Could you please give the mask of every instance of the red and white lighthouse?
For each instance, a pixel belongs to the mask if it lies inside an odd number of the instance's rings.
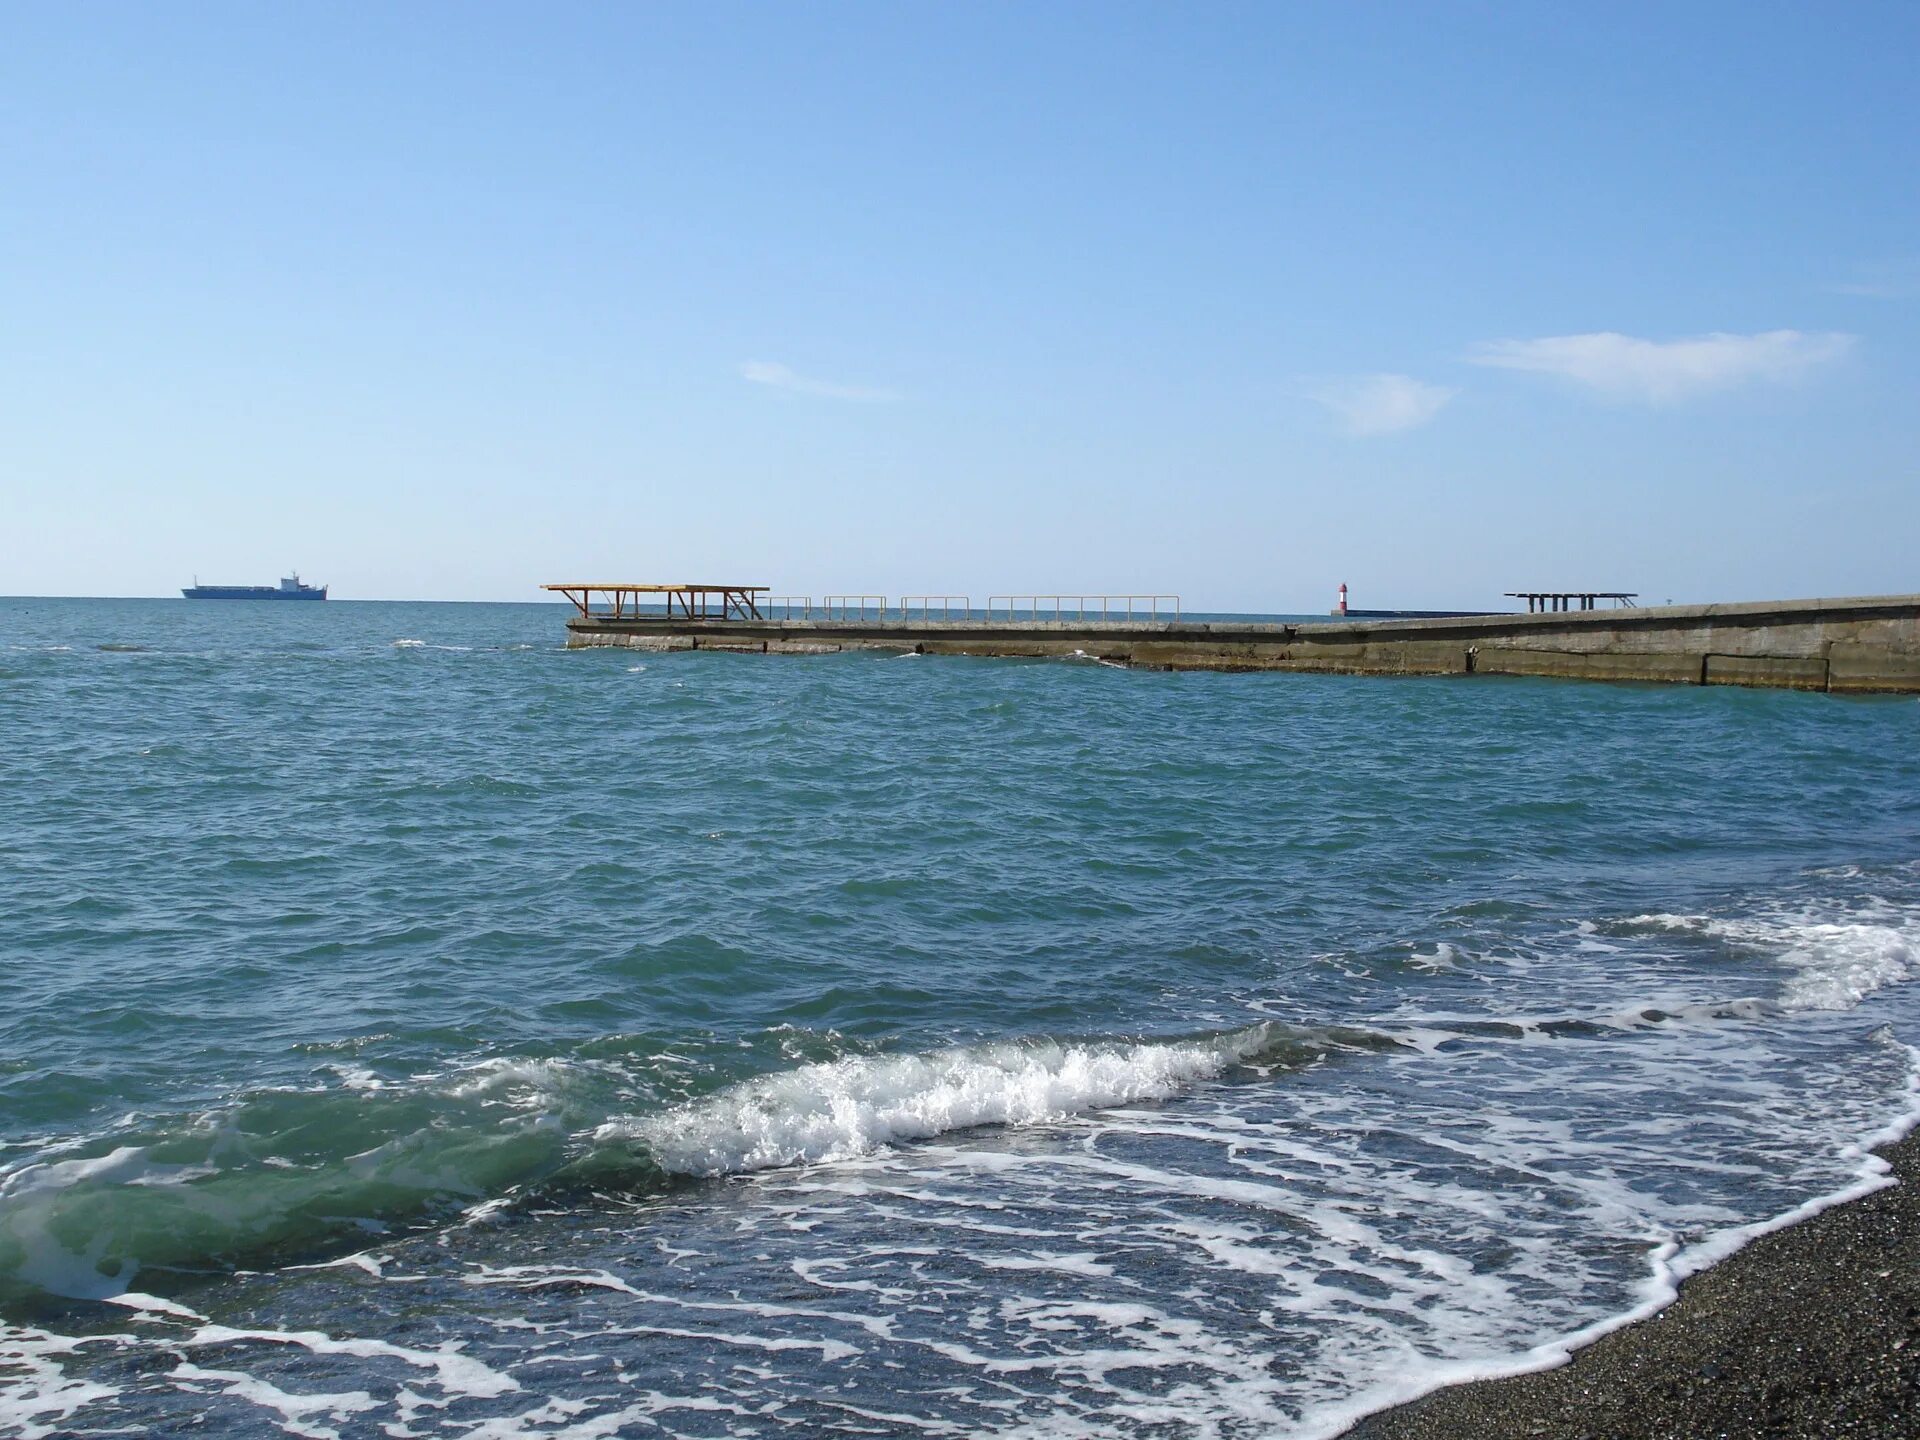
[[[1331,614],[1337,617],[1344,617],[1348,612],[1348,585],[1343,581],[1338,587],[1338,601]]]

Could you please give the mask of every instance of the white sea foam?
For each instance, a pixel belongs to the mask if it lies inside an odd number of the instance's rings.
[[[1889,908],[1837,919],[1808,912],[1790,912],[1735,918],[1663,913],[1638,916],[1632,923],[1649,927],[1705,935],[1768,954],[1789,970],[1778,999],[1786,1011],[1850,1010],[1882,988],[1920,977],[1920,927],[1911,915]]]
[[[210,1387],[274,1413],[282,1431],[311,1440],[338,1440],[339,1431],[317,1422],[321,1417],[342,1424],[381,1405],[367,1389],[297,1394],[239,1368],[201,1366],[181,1353],[213,1350],[236,1355],[256,1345],[298,1347],[315,1356],[360,1361],[393,1361],[429,1373],[441,1399],[426,1399],[402,1388],[395,1398],[411,1410],[443,1407],[454,1398],[483,1402],[521,1390],[518,1380],[462,1352],[460,1341],[429,1349],[410,1348],[377,1339],[333,1336],[317,1331],[246,1329],[203,1323],[186,1334],[176,1330],[157,1341],[130,1334],[78,1339],[0,1324],[0,1432],[31,1440],[72,1432],[66,1421],[89,1404],[113,1399],[123,1393],[111,1386],[68,1376],[56,1357],[76,1356],[84,1347],[155,1348],[176,1358],[168,1377],[183,1391],[205,1394]],[[117,1303],[143,1302],[137,1307],[174,1316],[194,1316],[186,1307],[131,1294],[115,1298]],[[89,1433],[116,1433],[89,1425]]]
[[[331,1394],[294,1394],[243,1372],[211,1370],[183,1361],[171,1371],[171,1378],[194,1390],[208,1384],[222,1386],[224,1393],[277,1413],[282,1430],[309,1440],[340,1440],[340,1431],[312,1422],[308,1417],[318,1414],[344,1424],[354,1415],[376,1408],[375,1399],[365,1390]]]
[[[598,1139],[642,1140],[662,1167],[673,1173],[710,1176],[861,1155],[886,1146],[977,1126],[1043,1124],[1133,1101],[1170,1098],[1257,1051],[1267,1037],[1264,1026],[1217,1039],[1167,1043],[998,1044],[919,1055],[860,1057],[809,1065],[737,1085],[715,1096],[655,1115],[612,1120],[598,1130]]]
[[[579,1071],[589,1067],[590,1062],[559,1059],[536,1059],[503,1057],[489,1059],[462,1068],[455,1072],[458,1077],[447,1088],[447,1093],[458,1098],[504,1100],[526,1108],[549,1110],[559,1105],[577,1078]]]
[[[1415,953],[1407,957],[1406,963],[1409,968],[1426,973],[1438,973],[1457,970],[1465,956],[1461,948],[1450,942],[1435,943],[1431,953]]]
[[[414,1349],[371,1338],[338,1338],[316,1331],[246,1330],[211,1324],[201,1326],[190,1335],[172,1342],[184,1348],[222,1347],[255,1343],[297,1346],[317,1355],[343,1355],[361,1358],[392,1358],[410,1366],[433,1371],[438,1386],[445,1392],[477,1398],[490,1398],[521,1389],[518,1381],[461,1352],[458,1342],[433,1349]]]
[[[640,1402],[580,1419],[586,1403],[553,1398],[543,1405],[517,1415],[484,1421],[463,1432],[464,1440],[609,1440],[626,1434],[653,1433],[678,1434],[661,1425],[655,1417],[676,1411],[730,1414],[744,1418],[754,1413],[747,1407],[711,1396],[678,1396],[652,1390]]]
[[[168,1325],[164,1334],[114,1337],[194,1366],[168,1378],[254,1405],[289,1432],[601,1437],[678,1428],[668,1416],[722,1395],[729,1410],[826,1435],[891,1430],[980,1435],[1334,1436],[1362,1414],[1455,1381],[1553,1366],[1585,1342],[1667,1304],[1681,1277],[1765,1230],[1887,1181],[1864,1147],[1892,1138],[1908,1119],[1807,1172],[1832,1193],[1760,1224],[1659,1185],[1661,1173],[1711,1178],[1729,1169],[1725,1154],[1697,1153],[1715,1122],[1684,1105],[1639,1115],[1615,1132],[1558,1113],[1615,1093],[1626,1065],[1666,1074],[1677,1057],[1742,1086],[1739,1121],[1758,1137],[1780,1132],[1749,1096],[1762,1092],[1792,1126],[1796,1094],[1755,1059],[1746,1021],[1693,1027],[1642,1024],[1589,1032],[1551,1060],[1559,1083],[1543,1104],[1535,1044],[1494,1034],[1494,1043],[1323,1067],[1283,1081],[1213,1086],[1176,1107],[1116,1102],[1077,1122],[1067,1140],[975,1137],[875,1149],[830,1167],[763,1172],[720,1219],[700,1204],[649,1209],[638,1256],[632,1219],[612,1217],[601,1248],[571,1220],[551,1263],[517,1263],[527,1247],[485,1247],[458,1271],[470,1302],[446,1295],[446,1276],[403,1276],[444,1312],[479,1316],[488,1327],[474,1355],[302,1331]],[[1078,1046],[1188,1088],[1208,1055],[1222,1069],[1272,1037],[1258,1030],[1216,1041]],[[873,1059],[837,1090],[809,1066],[817,1096],[854,1091],[925,1121],[928,1086]],[[1003,1070],[972,1093],[993,1094],[1031,1059],[1063,1085],[1066,1046],[957,1050],[919,1063]],[[1595,1289],[1594,1259],[1627,1244],[1648,1258],[1611,1288]],[[1920,1111],[1911,1053],[1883,1029],[1873,1039],[1899,1056],[1909,1111]],[[1768,1008],[1758,1030],[1778,1036],[1821,1021]],[[590,1396],[551,1383],[574,1370],[600,1380]],[[289,1366],[259,1348],[300,1347],[318,1358]],[[1138,1056],[1143,1049],[1188,1051],[1184,1066]],[[669,1271],[653,1250],[709,1259]],[[1082,1083],[1061,1113],[1078,1113],[1095,1091]],[[1470,1125],[1458,1123],[1461,1090],[1475,1098]],[[41,1434],[70,1428],[49,1408]],[[883,1374],[914,1377],[896,1395]],[[1663,1147],[1673,1163],[1644,1169]]]
[[[1842,1148],[1841,1158],[1856,1167],[1854,1181],[1766,1219],[1718,1230],[1688,1246],[1670,1239],[1652,1248],[1648,1273],[1633,1305],[1573,1332],[1514,1355],[1478,1361],[1435,1362],[1428,1360],[1410,1365],[1392,1379],[1316,1411],[1300,1432],[1301,1440],[1332,1440],[1364,1417],[1444,1387],[1557,1368],[1582,1349],[1605,1336],[1657,1314],[1677,1299],[1682,1281],[1719,1263],[1761,1236],[1781,1230],[1896,1183],[1888,1163],[1870,1151],[1898,1141],[1920,1125],[1920,1049],[1898,1042],[1884,1026],[1871,1038],[1905,1052],[1909,1066],[1902,1110],[1883,1127]]]
[[[63,1422],[86,1406],[109,1399],[120,1393],[114,1387],[91,1380],[69,1376],[56,1357],[75,1355],[88,1341],[0,1323],[0,1428],[0,1433],[33,1440],[71,1432]]]
[[[356,1269],[376,1279],[388,1279],[384,1268],[391,1260],[390,1256],[370,1251],[362,1251],[325,1261],[308,1264],[283,1266],[283,1270],[291,1272],[336,1269]]]
[[[202,1321],[206,1318],[198,1312],[180,1303],[140,1292],[128,1291],[103,1297],[105,1302],[133,1310],[145,1316],[156,1316],[195,1321]]]

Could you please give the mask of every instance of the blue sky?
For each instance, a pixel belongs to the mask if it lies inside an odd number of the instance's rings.
[[[0,593],[167,594],[188,580],[269,581],[290,564],[352,598],[530,599],[538,582],[571,578],[764,582],[785,593],[1175,590],[1195,609],[1323,611],[1344,579],[1357,606],[1486,605],[1516,586],[1599,586],[1685,601],[1920,590],[1920,7],[1901,5],[502,5],[0,4]]]

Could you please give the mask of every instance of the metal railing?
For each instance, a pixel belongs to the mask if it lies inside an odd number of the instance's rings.
[[[970,597],[962,595],[917,595],[900,597],[898,608],[901,620],[913,619],[916,608],[922,620],[930,621],[936,618],[945,619],[970,619],[972,609]]]
[[[828,595],[823,598],[823,618],[830,620],[848,620],[873,618],[883,620],[887,617],[887,598],[883,595]],[[867,614],[870,609],[874,611],[874,615]],[[875,602],[871,607],[868,602]]]
[[[818,606],[810,595],[767,595],[756,597],[760,615],[768,619],[937,621],[973,619],[975,609],[969,595],[903,595],[893,607],[882,594],[835,594],[823,596]],[[1181,619],[1182,600],[1178,594],[1036,594],[990,595],[981,614],[987,621],[1092,621]]]
[[[1172,620],[1179,621],[1182,602],[1177,594],[1042,595],[1017,594],[988,597],[986,614],[988,619],[995,619],[995,609],[1005,608],[1007,620],[1020,619],[1023,609],[1028,619],[1061,621],[1071,619],[1084,621],[1091,619],[1160,620],[1164,610],[1170,610]]]

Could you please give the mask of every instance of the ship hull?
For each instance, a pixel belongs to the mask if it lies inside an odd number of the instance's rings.
[[[262,600],[285,601],[318,601],[327,599],[327,587],[303,587],[298,590],[286,590],[268,586],[196,586],[183,588],[183,598],[203,600]]]

